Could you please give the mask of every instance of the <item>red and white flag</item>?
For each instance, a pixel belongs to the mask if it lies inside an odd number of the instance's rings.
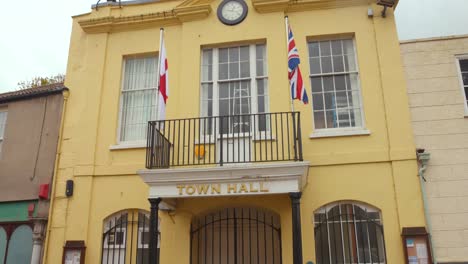
[[[159,62],[159,76],[158,107],[158,120],[166,120],[166,105],[169,94],[168,66],[164,38],[164,31],[165,30],[161,29],[160,39]]]

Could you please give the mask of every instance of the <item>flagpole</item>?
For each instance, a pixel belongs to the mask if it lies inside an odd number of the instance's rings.
[[[164,28],[160,28],[160,38],[159,40],[160,42],[158,54],[157,69],[157,87],[156,104],[156,108],[158,112],[157,114],[159,120],[159,111],[160,105],[159,107],[160,99],[159,101],[160,93],[160,70],[162,51],[163,40],[163,36]]]
[[[286,38],[286,42],[287,58],[287,62],[289,59],[289,55],[288,57],[289,51],[289,37],[288,33],[289,29],[288,24],[288,16],[285,16],[285,20]],[[291,87],[289,84],[289,97],[291,101],[291,111],[294,112],[294,99],[292,97]],[[288,67],[288,75],[289,73],[289,65]],[[288,79],[289,81],[289,76]]]

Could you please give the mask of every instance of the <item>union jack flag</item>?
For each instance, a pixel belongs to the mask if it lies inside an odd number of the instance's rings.
[[[292,31],[290,26],[288,24],[288,74],[291,92],[292,99],[296,99],[301,100],[304,104],[308,104],[308,98],[305,87],[300,70],[299,66],[300,62],[298,51],[294,40]]]

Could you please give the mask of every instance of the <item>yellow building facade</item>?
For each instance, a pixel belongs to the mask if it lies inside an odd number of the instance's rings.
[[[257,0],[237,1],[184,0],[180,1],[136,1],[100,4],[89,13],[74,17],[67,72],[66,86],[71,90],[65,104],[44,259],[44,263],[57,263],[71,259],[64,247],[77,240],[86,247],[83,263],[147,263],[157,236],[148,230],[160,229],[156,258],[163,263],[405,263],[405,252],[401,236],[403,228],[424,227],[425,223],[406,90],[392,8],[387,9],[385,18],[381,14],[383,7],[367,0],[261,1]],[[293,113],[290,103],[285,24],[287,14],[301,60],[301,68],[310,104],[295,101]],[[161,27],[164,31],[168,62],[170,91],[165,122],[154,122],[148,129],[146,121],[157,120],[157,63]],[[150,215],[150,198],[154,205],[159,204],[159,221],[155,222],[156,205]]]

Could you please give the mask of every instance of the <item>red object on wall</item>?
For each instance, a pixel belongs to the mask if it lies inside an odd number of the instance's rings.
[[[28,210],[28,216],[31,217],[32,217],[34,212],[35,206],[34,202],[33,204],[32,202],[30,205],[29,203]]]
[[[39,198],[44,199],[49,199],[49,184],[42,184],[40,185],[39,194]]]

